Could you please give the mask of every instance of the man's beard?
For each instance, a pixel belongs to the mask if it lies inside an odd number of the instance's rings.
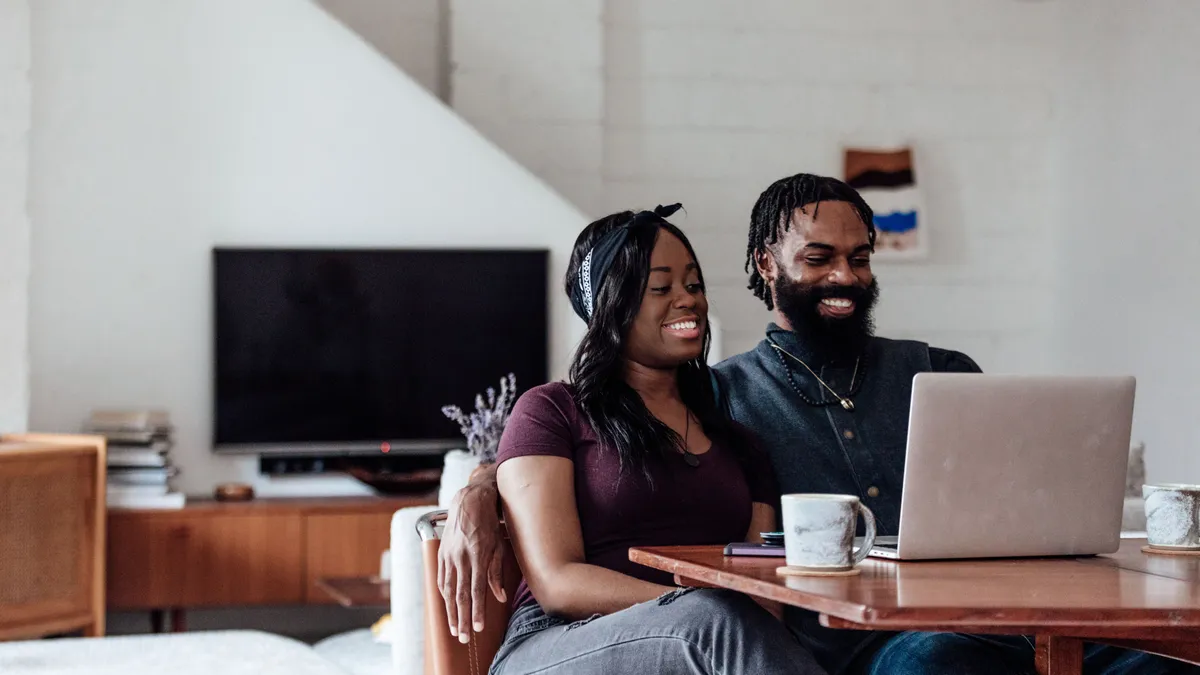
[[[861,355],[874,331],[873,310],[879,295],[878,283],[873,279],[867,287],[805,284],[792,279],[780,271],[775,283],[775,302],[778,309],[789,322],[800,342],[822,357],[831,361],[843,361],[855,359]],[[855,302],[855,312],[847,318],[832,318],[824,316],[819,311],[820,301],[825,298],[844,298]]]

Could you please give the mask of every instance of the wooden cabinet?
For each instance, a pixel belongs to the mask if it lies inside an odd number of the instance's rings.
[[[110,511],[108,516],[107,579],[108,609],[123,610],[262,605],[319,604],[333,602],[315,586],[317,578],[332,576],[361,576],[378,574],[381,553],[388,548],[391,514],[400,507],[435,504],[431,496],[407,498],[347,498],[284,500],[259,500],[243,503],[195,502],[178,511]]]
[[[301,545],[302,517],[299,513],[238,513],[190,512],[186,509],[166,515],[110,516],[108,550],[108,603],[110,608],[133,609],[298,603],[302,601],[303,554]]]
[[[318,579],[324,577],[349,577],[378,575],[380,570],[380,554],[389,547],[391,512],[384,513],[328,514],[313,514],[305,519],[305,602],[313,604],[333,604],[334,599],[315,585]]]

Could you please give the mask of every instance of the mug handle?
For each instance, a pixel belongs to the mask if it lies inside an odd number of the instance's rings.
[[[854,562],[856,565],[862,562],[870,553],[873,548],[876,538],[876,522],[873,512],[864,504],[859,502],[859,510],[865,522],[865,534],[862,545],[854,557]]]

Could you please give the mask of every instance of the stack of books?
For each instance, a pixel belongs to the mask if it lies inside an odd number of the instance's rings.
[[[105,410],[94,410],[84,426],[84,432],[104,436],[107,440],[107,504],[110,509],[178,509],[184,507],[185,497],[182,493],[171,491],[169,480],[179,472],[170,462],[169,453],[172,447],[172,429],[167,412],[159,410]]]

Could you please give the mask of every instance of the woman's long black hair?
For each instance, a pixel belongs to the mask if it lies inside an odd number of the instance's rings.
[[[685,440],[650,412],[639,395],[624,379],[624,343],[640,307],[648,280],[651,254],[661,231],[677,237],[696,261],[694,249],[682,231],[663,219],[635,226],[614,258],[596,299],[591,322],[570,366],[570,379],[578,404],[604,444],[616,449],[622,469],[640,470],[648,480],[650,462],[677,458]],[[698,358],[681,365],[677,371],[678,388],[683,402],[693,412],[710,439],[727,443],[730,449],[740,454],[739,432],[721,411],[715,398],[706,361],[711,341],[711,329],[706,320],[702,354]],[[568,267],[565,288],[570,295],[581,265],[589,250],[607,233],[629,222],[635,214],[627,210],[590,223],[577,238]],[[697,260],[699,280],[703,288],[703,275]]]

